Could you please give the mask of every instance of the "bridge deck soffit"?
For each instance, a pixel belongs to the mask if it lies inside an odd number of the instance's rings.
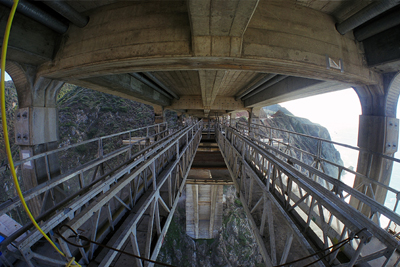
[[[371,1],[360,3],[348,3],[344,1],[326,1],[323,6],[317,1],[287,1],[241,0],[226,1],[210,0],[190,0],[182,1],[144,2],[99,1],[93,2],[67,1],[73,8],[90,18],[89,24],[82,29],[71,24],[66,34],[58,36],[45,27],[34,22],[32,28],[27,27],[26,18],[18,13],[14,26],[14,39],[11,37],[10,59],[19,62],[24,62],[24,58],[34,65],[41,64],[38,69],[38,76],[65,81],[149,104],[171,108],[175,106],[182,110],[205,110],[207,115],[210,111],[232,110],[257,106],[340,89],[352,86],[378,85],[382,83],[380,74],[367,66],[361,44],[354,40],[352,33],[342,35],[335,29],[335,23],[346,19],[368,5]],[[173,92],[178,97],[200,97],[201,108],[196,101],[195,107],[185,105],[185,101],[174,101],[132,78],[130,73],[150,72]],[[291,79],[248,97],[244,103],[225,104],[216,99],[227,97],[236,97],[267,76],[272,74],[287,76]],[[299,79],[314,83],[304,87],[302,82],[295,86],[288,83]],[[58,37],[61,41],[55,44]]]
[[[211,54],[197,57],[192,48],[192,39],[195,33],[191,29],[187,5],[183,2],[174,2],[174,6],[167,2],[141,2],[117,3],[90,12],[90,22],[85,28],[81,29],[71,25],[68,33],[64,35],[62,44],[53,62],[41,66],[40,75],[57,79],[80,79],[117,73],[124,73],[144,71],[193,70],[241,70],[276,73],[303,77],[333,80],[355,84],[373,84],[379,82],[378,75],[367,68],[363,62],[362,51],[350,35],[341,36],[335,29],[335,21],[330,15],[308,8],[295,5],[291,2],[260,1],[243,35],[241,54],[233,55],[225,51],[229,44],[218,46],[215,39],[216,47],[212,47]],[[327,55],[336,62],[342,59],[343,72],[333,68],[327,69]]]

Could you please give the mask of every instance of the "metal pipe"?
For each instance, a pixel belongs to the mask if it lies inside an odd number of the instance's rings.
[[[400,24],[400,10],[398,10],[374,22],[367,26],[361,28],[354,31],[354,35],[357,41],[362,41],[372,36],[382,32],[388,29],[396,26]]]
[[[244,96],[250,93],[258,87],[264,83],[265,83],[276,76],[278,74],[268,74],[262,79],[254,85],[252,86],[244,92],[242,94],[235,96],[235,100],[237,101],[243,97]]]
[[[181,98],[173,92],[173,91],[168,88],[152,74],[153,73],[147,72],[142,73],[162,88],[167,92],[172,95],[175,99],[179,100]]]
[[[70,21],[70,22],[78,27],[82,28],[86,26],[87,25],[89,21],[89,17],[85,16],[82,15],[65,2],[58,0],[54,0],[52,1],[43,1],[44,5],[45,4],[64,17]]]
[[[68,30],[68,26],[52,16],[37,7],[31,3],[24,0],[20,0],[17,9],[18,12],[44,25],[55,31],[55,32],[63,34],[64,33]],[[0,0],[0,3],[10,8],[13,4],[13,0]]]
[[[132,76],[141,82],[147,85],[155,90],[160,93],[167,97],[167,98],[172,99],[173,97],[164,91],[160,88],[155,85],[146,78],[140,74],[138,73],[130,73],[131,77]]]
[[[383,1],[373,3],[367,6],[361,10],[344,21],[336,25],[336,28],[339,33],[344,34],[354,29],[362,24],[379,15],[393,7],[399,4],[400,0],[381,0]]]
[[[283,75],[278,75],[269,81],[259,87],[249,94],[243,97],[242,100],[245,100],[264,90],[281,81],[287,77],[289,76]]]

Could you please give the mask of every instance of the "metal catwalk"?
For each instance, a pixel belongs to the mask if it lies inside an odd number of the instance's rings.
[[[254,124],[238,123],[235,128],[222,124],[199,121],[176,130],[168,129],[165,123],[146,127],[90,140],[64,147],[20,161],[15,165],[21,169],[32,161],[42,162],[49,171],[49,159],[53,157],[66,160],[66,151],[86,146],[88,158],[70,170],[54,177],[47,171],[48,181],[23,193],[29,205],[39,207],[40,213],[37,218],[42,228],[58,245],[69,258],[74,258],[83,266],[124,266],[123,259],[131,266],[150,266],[154,264],[138,258],[116,257],[119,252],[100,247],[89,240],[151,260],[156,259],[172,218],[203,134],[209,138],[214,135],[248,217],[266,266],[397,266],[399,260],[397,250],[399,244],[395,227],[400,224],[400,215],[389,209],[374,199],[374,191],[379,186],[399,196],[399,192],[353,171],[355,178],[362,181],[357,188],[350,187],[341,180],[342,170],[351,171],[325,159],[321,154],[323,143],[330,141]],[[67,266],[67,261],[44,246],[40,233],[25,219],[18,198],[12,198],[0,205],[0,214],[16,220],[24,226],[5,238],[1,245],[1,263],[6,266]],[[301,150],[293,142],[295,135],[313,139],[318,149],[316,154]],[[338,168],[339,177],[333,177],[324,172],[327,164]],[[382,228],[379,221],[382,216],[389,220],[389,225]],[[386,156],[385,161],[397,160]]]

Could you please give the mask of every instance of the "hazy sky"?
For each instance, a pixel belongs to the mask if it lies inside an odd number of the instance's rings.
[[[361,106],[357,95],[353,89],[349,88],[344,90],[334,92],[305,98],[279,104],[287,109],[296,116],[306,118],[327,128],[331,136],[331,140],[348,145],[357,146],[359,116],[361,113]],[[358,155],[357,151],[341,147],[342,146],[335,146],[340,153],[346,167],[352,166],[356,166]]]
[[[11,77],[9,76],[7,72],[5,74],[5,81],[11,80]]]
[[[332,140],[347,143],[351,145],[356,145],[356,139],[357,141],[359,116],[361,113],[361,106],[357,95],[353,89],[347,89],[339,91],[305,98],[282,103],[280,105],[286,108],[296,116],[306,118],[327,128],[331,135]]]

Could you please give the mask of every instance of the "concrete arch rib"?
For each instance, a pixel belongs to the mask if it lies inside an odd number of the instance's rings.
[[[382,86],[378,85],[370,85],[368,86],[360,86],[352,87],[357,94],[360,101],[361,106],[362,110],[362,115],[375,116],[384,116],[385,114],[384,106],[385,100],[385,96],[384,91]]]
[[[34,81],[32,79],[32,75],[27,74],[33,70],[30,70],[18,63],[11,61],[6,61],[6,72],[9,74],[13,81],[17,91],[18,98],[19,108],[30,106],[33,101],[33,95],[30,89]]]
[[[389,117],[396,117],[396,113],[398,102],[398,101],[400,94],[400,72],[397,72],[390,81],[386,95],[385,108],[385,115]]]
[[[18,97],[19,107],[21,108],[33,106],[38,107],[56,107],[56,97],[64,82],[49,79],[41,77],[37,77],[37,71],[36,67],[30,65],[22,64],[17,63],[12,61],[7,61],[6,66],[6,70],[11,77],[15,85],[17,91]]]

